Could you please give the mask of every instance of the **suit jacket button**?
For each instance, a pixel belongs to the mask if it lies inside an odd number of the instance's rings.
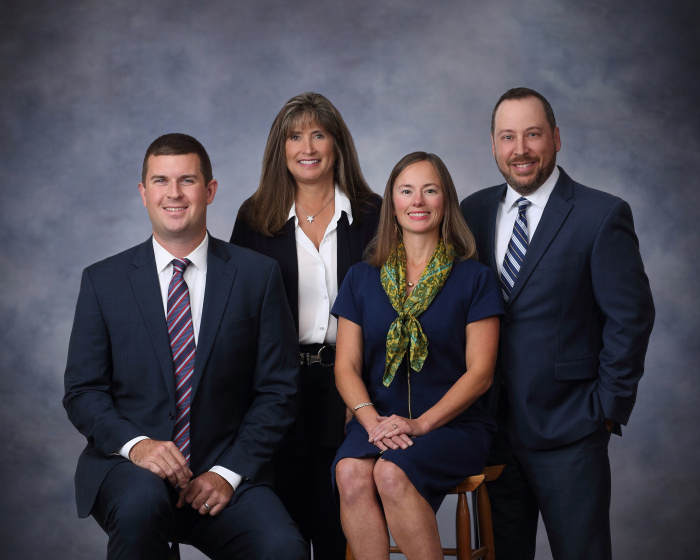
[[[174,420],[175,418],[175,417],[174,413],[170,412],[169,415],[170,420]]]

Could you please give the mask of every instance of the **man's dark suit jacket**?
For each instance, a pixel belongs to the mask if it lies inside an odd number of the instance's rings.
[[[502,322],[497,377],[504,379],[511,412],[510,431],[512,439],[530,449],[546,449],[564,446],[593,432],[607,418],[624,425],[628,420],[635,402],[637,385],[644,370],[644,360],[654,319],[654,305],[639,250],[630,207],[620,198],[577,184],[560,168],[560,176],[545,208],[516,281]],[[461,210],[476,238],[479,260],[499,274],[494,252],[497,209],[507,187],[503,184],[477,192],[461,202]]]
[[[239,474],[254,484],[269,484],[271,474],[269,463],[274,449],[295,417],[298,368],[297,344],[292,318],[287,304],[277,263],[261,255],[209,237],[205,296],[195,361],[191,405],[191,469],[196,477],[217,464]],[[79,460],[75,478],[78,513],[82,518],[89,514],[101,484],[109,470],[126,459],[113,454],[134,437],[144,435],[157,440],[171,440],[174,425],[175,398],[172,356],[151,238],[144,243],[87,268],[83,274],[70,344],[66,372],[64,405],[73,424],[89,441]]]
[[[276,260],[280,266],[287,296],[294,320],[297,332],[299,323],[298,298],[299,283],[298,276],[298,266],[294,218],[289,220],[280,234],[273,237],[268,237],[252,229],[245,218],[248,199],[240,208],[231,237],[231,243],[252,249]],[[353,209],[353,222],[350,226],[347,215],[343,212],[337,226],[337,279],[339,288],[349,268],[362,260],[364,249],[376,233],[382,201],[381,197],[374,195],[358,210]],[[338,447],[344,436],[343,429],[344,405],[337,391],[333,391],[333,398],[328,399],[326,411],[320,411],[322,423],[321,443]]]

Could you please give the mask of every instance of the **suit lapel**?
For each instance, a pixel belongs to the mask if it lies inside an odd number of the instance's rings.
[[[505,183],[502,188],[495,190],[491,198],[486,206],[487,210],[487,214],[484,218],[484,222],[488,229],[483,238],[485,242],[484,248],[486,255],[480,255],[480,261],[487,265],[498,275],[499,269],[495,254],[495,247],[496,221],[498,209],[506,189]]]
[[[175,402],[174,376],[170,341],[168,335],[162,297],[158,280],[155,258],[151,238],[139,247],[133,262],[133,267],[129,274],[130,282],[154,347],[164,380],[171,397]]]
[[[284,232],[282,237],[283,241],[279,243],[272,243],[270,247],[279,249],[280,253],[276,255],[271,254],[271,256],[280,263],[287,263],[287,266],[281,266],[285,284],[285,289],[292,314],[294,319],[297,332],[299,328],[299,319],[298,296],[299,285],[298,270],[298,262],[294,218],[290,218],[284,228]],[[286,269],[289,273],[285,274]]]
[[[341,216],[337,223],[337,265],[336,269],[337,279],[337,285],[339,289],[351,265],[352,253],[350,244],[349,225],[349,221],[346,213],[342,212]]]
[[[513,288],[507,307],[513,304],[539,262],[562,226],[573,206],[568,200],[573,196],[573,183],[560,167],[560,176],[548,200],[532,241],[529,245],[524,261]]]
[[[193,375],[191,400],[195,398],[198,385],[212,349],[214,341],[219,331],[219,327],[230,296],[231,291],[237,271],[237,266],[221,241],[210,236],[207,263],[206,286]]]

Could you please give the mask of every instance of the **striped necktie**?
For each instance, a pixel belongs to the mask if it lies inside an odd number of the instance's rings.
[[[503,298],[508,303],[516,279],[528,248],[529,233],[527,224],[526,211],[531,202],[522,196],[516,202],[518,205],[518,214],[515,221],[512,234],[505,255],[500,278]]]
[[[190,306],[189,289],[183,277],[184,272],[191,263],[188,259],[176,259],[172,260],[173,272],[168,291],[167,310],[167,325],[171,346],[175,376],[176,412],[177,416],[174,431],[173,440],[189,464],[190,458],[190,400],[192,388],[192,377],[196,351],[193,326]]]

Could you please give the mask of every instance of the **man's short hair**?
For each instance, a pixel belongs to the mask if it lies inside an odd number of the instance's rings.
[[[497,110],[501,103],[507,100],[518,100],[530,97],[535,97],[541,101],[545,112],[546,119],[552,130],[556,129],[556,122],[552,107],[545,97],[537,91],[523,87],[517,87],[507,91],[500,97],[493,110],[491,121],[491,134],[494,135],[495,123],[495,117]]]
[[[148,160],[151,155],[155,156],[168,155],[183,155],[194,153],[198,155],[200,162],[200,169],[205,181],[206,186],[213,180],[213,173],[210,159],[205,149],[201,143],[193,137],[182,133],[170,133],[161,136],[152,142],[148,148],[145,155],[142,168],[142,183],[146,186],[146,178],[148,167]]]

